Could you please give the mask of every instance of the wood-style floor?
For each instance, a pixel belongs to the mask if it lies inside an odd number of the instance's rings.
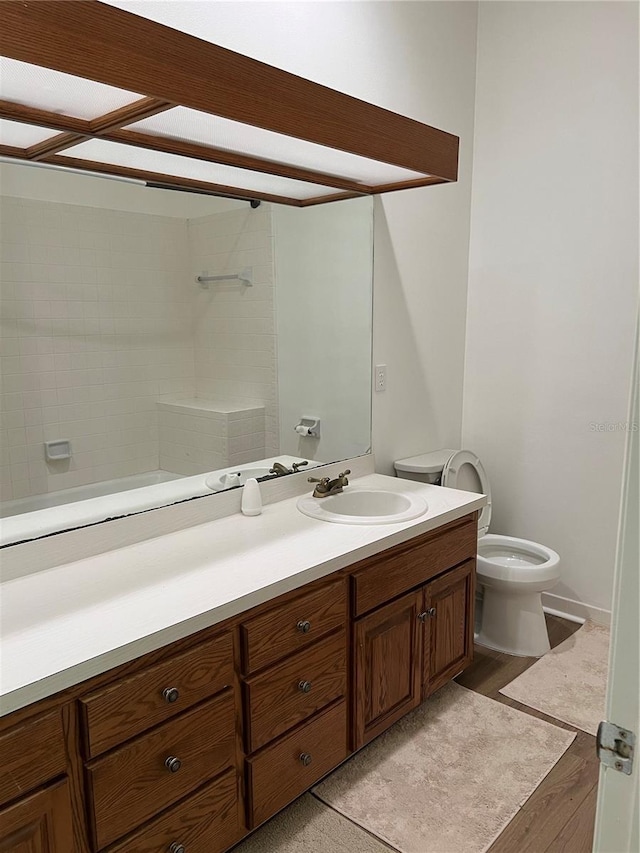
[[[488,853],[591,853],[594,826],[599,765],[595,750],[595,737],[577,729],[577,737],[549,774],[489,849]],[[571,731],[575,728],[500,694],[499,690],[536,662],[536,658],[518,658],[476,646],[473,664],[456,679],[457,683],[502,703]],[[578,629],[580,625],[557,617],[546,615],[551,646],[556,647]]]

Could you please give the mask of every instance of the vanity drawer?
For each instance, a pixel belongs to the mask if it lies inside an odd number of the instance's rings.
[[[96,846],[101,849],[234,764],[235,751],[235,720],[233,694],[227,691],[218,697],[164,724],[150,733],[139,737],[127,745],[89,764],[87,770],[93,800]],[[168,765],[169,759],[177,759],[179,763],[173,773]]]
[[[79,700],[84,716],[88,757],[94,757],[220,691],[233,682],[233,648],[232,633],[226,632],[184,653],[146,669],[109,687],[91,693]]]
[[[167,811],[159,818],[146,825],[144,829],[130,836],[120,844],[110,848],[109,853],[165,853],[183,848],[186,853],[222,853],[238,840],[244,832],[240,817],[236,773],[235,769],[230,769],[215,781],[181,803]]]
[[[347,757],[347,703],[343,701],[320,713],[307,723],[246,761],[248,778],[250,829],[258,826],[310,787]]]
[[[343,629],[331,636],[296,654],[289,659],[248,680],[244,685],[247,712],[247,752],[253,752],[335,700],[345,695],[347,674],[346,637]]]
[[[323,635],[346,624],[346,583],[343,577],[321,587],[245,622],[241,626],[243,661],[245,674],[253,672],[305,647]]]
[[[354,616],[359,616],[468,559],[475,557],[477,549],[477,523],[476,512],[425,535],[422,542],[414,539],[367,561],[367,565],[352,574]]]
[[[2,759],[3,771],[0,775],[0,803],[6,802],[43,784],[66,770],[66,751],[60,710],[56,709],[35,719],[29,720],[17,727],[9,730],[0,736],[0,755]]]

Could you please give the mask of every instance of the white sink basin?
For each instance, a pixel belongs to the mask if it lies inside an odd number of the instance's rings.
[[[364,489],[348,486],[344,492],[322,498],[315,498],[307,494],[299,499],[296,506],[303,514],[319,520],[345,524],[379,524],[396,523],[414,519],[425,513],[428,508],[427,502],[419,496],[382,490]]]
[[[205,481],[207,487],[215,491],[219,491],[246,484],[247,479],[264,477],[269,474],[269,467],[255,467],[251,468],[241,468],[234,472],[228,472],[221,474],[215,472],[207,477]]]

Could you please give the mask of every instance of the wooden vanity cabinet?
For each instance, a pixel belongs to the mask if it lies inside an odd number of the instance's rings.
[[[309,788],[349,756],[410,711],[472,661],[477,515],[473,513],[274,599],[221,623],[86,681],[0,720],[0,747],[5,771],[0,778],[0,853],[223,853]]]
[[[73,849],[73,826],[68,783],[66,779],[28,796],[0,810],[0,851],[16,853],[71,853]]]
[[[352,738],[354,749],[362,746],[420,704],[422,695],[422,634],[418,616],[421,611],[422,592],[413,592],[379,608],[356,622],[354,628],[354,714]]]
[[[423,537],[421,541],[391,549],[353,574],[355,620],[354,624],[352,749],[357,749],[373,739],[464,669],[472,661],[475,591],[475,559],[477,528],[474,514]],[[421,584],[404,595],[400,594],[422,580]],[[378,606],[363,615],[358,614],[374,604]],[[391,601],[381,605],[385,592]]]
[[[13,851],[23,853],[71,853],[73,846],[73,825],[68,782],[64,775],[67,765],[66,749],[60,709],[54,709],[10,728],[0,735],[0,754],[4,766],[0,779],[0,851]]]
[[[342,573],[336,578],[312,584],[307,592],[291,594],[279,603],[261,608],[259,614],[242,621],[240,628],[245,676],[242,680],[246,760],[247,818],[249,828],[255,828],[304,792],[347,757],[348,749],[348,580]]]
[[[117,843],[116,849],[145,849],[161,851],[168,837],[166,849],[186,847],[185,835],[205,846],[207,853],[220,853],[243,834],[244,826],[238,789],[238,721],[241,716],[235,671],[234,631],[218,629],[217,633],[206,631],[197,645],[157,662],[146,663],[132,674],[82,694],[78,700],[85,755],[84,773],[92,850],[100,851]],[[207,805],[215,810],[207,816]],[[202,787],[206,785],[206,796],[202,797]]]
[[[475,590],[475,558],[466,561],[456,568],[445,573],[425,586],[422,614],[424,614],[422,692],[423,700],[456,676],[472,662],[473,654]]]

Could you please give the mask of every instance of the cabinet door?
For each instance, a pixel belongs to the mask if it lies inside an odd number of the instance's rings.
[[[0,852],[5,853],[73,853],[74,847],[73,842],[72,821],[67,780],[35,793],[0,811]]]
[[[355,623],[355,671],[354,675],[355,699],[353,746],[358,748],[379,734],[421,702],[421,624],[418,620],[422,598],[421,590],[409,594],[367,615]]]
[[[475,593],[475,560],[468,560],[461,565],[424,586],[424,605],[423,618],[425,622],[423,660],[424,664],[423,685],[424,699],[472,663]]]

